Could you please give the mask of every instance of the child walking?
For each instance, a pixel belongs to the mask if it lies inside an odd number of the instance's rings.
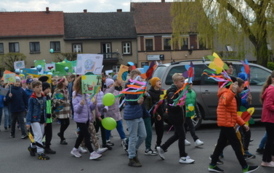
[[[44,129],[46,121],[46,113],[45,109],[46,103],[46,98],[43,96],[42,91],[42,83],[39,81],[33,81],[32,83],[32,87],[34,91],[30,98],[28,102],[28,112],[26,118],[26,128],[30,130],[30,126],[31,126],[34,137],[35,142],[36,140],[36,145],[38,157],[39,160],[47,160],[51,159],[49,157],[45,155],[42,141],[44,133]]]
[[[67,129],[70,123],[70,121],[69,119],[71,111],[68,96],[68,92],[66,88],[66,82],[64,78],[60,78],[62,79],[59,79],[54,93],[53,96],[53,102],[55,106],[55,114],[61,124],[60,128],[60,132],[57,134],[60,138],[60,144],[62,145],[66,145],[69,143],[67,143],[65,138],[64,135],[65,130]]]
[[[185,83],[188,83],[188,92],[186,95],[185,106],[186,114],[185,123],[185,127],[186,131],[189,130],[192,137],[195,143],[195,147],[198,147],[204,144],[204,142],[199,139],[195,132],[195,128],[190,117],[195,116],[196,98],[196,93],[192,88],[192,81],[189,81],[189,79],[185,79]],[[185,140],[185,144],[189,144],[190,146],[190,142],[186,139]]]
[[[123,127],[122,121],[122,117],[119,108],[119,100],[117,99],[115,99],[115,103],[113,105],[105,107],[106,111],[105,115],[107,115],[104,117],[110,117],[114,118],[117,123],[117,124],[116,128],[118,132],[123,144],[124,142],[122,141],[125,141],[127,140],[126,137]],[[106,82],[106,87],[105,94],[110,93],[114,94],[115,95],[119,95],[119,91],[117,90],[115,90],[114,81],[113,79],[107,78],[105,84]],[[106,140],[107,142],[110,140],[110,136],[111,132],[110,130],[106,130]]]
[[[85,144],[90,153],[90,157],[89,158],[90,160],[94,160],[100,158],[102,155],[93,150],[90,140],[90,134],[88,130],[89,124],[91,120],[92,115],[92,111],[95,107],[95,104],[91,102],[88,95],[82,92],[81,86],[82,80],[80,75],[75,81],[72,101],[74,109],[74,120],[77,124],[78,132],[78,136],[75,143],[74,147],[71,151],[70,153],[77,158],[82,156],[79,151],[79,147],[84,138]]]
[[[244,81],[240,79],[232,81],[235,82],[228,87],[230,88],[224,87],[226,88],[220,88],[218,92],[219,101],[217,109],[217,123],[220,128],[220,133],[218,141],[212,156],[211,157],[211,162],[208,168],[209,172],[222,172],[224,171],[217,166],[217,162],[219,157],[223,150],[226,146],[228,141],[230,143],[236,155],[238,160],[242,167],[242,171],[250,173],[258,169],[258,166],[248,166],[243,155],[240,142],[236,135],[234,127],[235,127],[236,123],[241,126],[243,126],[247,131],[250,128],[244,124],[246,123],[237,115],[237,101],[235,97],[237,93],[241,93],[244,88]]]
[[[171,106],[169,105],[173,104],[173,99],[175,99],[179,96],[178,92],[175,96],[176,91],[183,87],[185,79],[182,75],[181,73],[176,73],[172,75],[173,84],[167,91],[168,112],[169,122],[173,125],[174,129],[174,135],[169,138],[164,144],[158,147],[157,148],[158,154],[163,161],[165,159],[164,152],[166,152],[169,146],[173,144],[174,142],[178,140],[179,152],[180,160],[179,158],[179,163],[188,164],[194,163],[194,160],[190,158],[186,152],[185,151],[185,142],[184,144],[185,139],[185,135],[184,124],[185,114],[182,108],[182,106]]]

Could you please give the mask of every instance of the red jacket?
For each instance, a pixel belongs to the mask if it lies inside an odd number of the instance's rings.
[[[263,107],[262,112],[261,121],[264,122],[274,123],[274,86],[270,85],[264,92],[262,97],[263,103]]]
[[[224,88],[220,88],[218,92],[219,101],[217,109],[217,122],[218,126],[227,127],[233,127],[237,124],[236,123],[241,126],[245,124],[245,123],[242,119],[242,118],[237,115],[237,102],[235,97],[235,93],[232,92],[231,89]]]

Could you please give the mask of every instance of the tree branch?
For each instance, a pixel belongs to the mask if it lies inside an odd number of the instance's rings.
[[[261,7],[252,0],[245,0],[245,1],[250,7],[254,12],[256,10]]]
[[[231,4],[224,0],[217,0],[218,3],[223,7],[229,11],[235,18],[242,27],[244,31],[248,36],[250,40],[256,48],[257,44],[257,43],[255,35],[254,35],[249,27],[249,25],[246,21],[242,13],[241,13],[232,6]]]

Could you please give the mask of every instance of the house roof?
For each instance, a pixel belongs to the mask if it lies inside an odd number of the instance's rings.
[[[64,13],[65,33],[65,40],[90,39],[117,39],[136,38],[136,33],[134,24],[133,15],[131,12],[123,12],[101,13],[93,13],[88,12],[84,13]]]
[[[43,36],[57,36],[64,35],[64,31],[63,12],[55,12],[51,11],[47,12],[46,11],[43,11],[39,12],[0,12],[0,24],[1,22],[0,29],[0,37],[4,38],[7,37],[22,37]]]
[[[172,33],[172,18],[170,8],[171,10],[171,2],[164,2],[166,3],[158,2],[142,2],[140,3],[136,2],[132,2],[131,5],[131,10],[134,14],[134,20],[137,34],[151,34],[151,33],[155,34],[160,33],[158,34],[168,33]]]

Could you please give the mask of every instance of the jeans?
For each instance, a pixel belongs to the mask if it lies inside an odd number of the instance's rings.
[[[4,113],[4,127],[6,128],[10,127],[11,123],[10,111],[9,110],[7,106],[6,105],[3,109]]]
[[[129,136],[128,153],[128,158],[130,159],[134,159],[132,158],[136,157],[136,153],[138,149],[145,139],[147,135],[146,132],[144,123],[143,118],[137,118],[139,119],[127,120],[126,119],[126,123],[128,127]]]
[[[274,144],[273,146],[274,138],[274,123],[270,123],[264,122],[267,134],[267,138],[265,148],[263,154],[263,162],[271,162],[272,160],[272,155],[274,155]]]
[[[187,132],[187,128],[189,130],[192,137],[194,141],[195,142],[198,138],[196,134],[195,133],[195,128],[192,122],[191,117],[186,117],[185,120],[185,129]]]
[[[186,157],[187,155],[187,153],[185,151],[185,142],[184,144],[185,138],[185,133],[184,126],[183,124],[181,125],[174,125],[174,135],[169,138],[161,147],[165,152],[171,144],[172,145],[175,141],[180,140],[178,141],[179,153],[180,157]]]
[[[61,125],[60,126],[60,130],[59,135],[61,136],[59,136],[62,142],[63,139],[64,140],[65,140],[64,135],[65,130],[67,129],[70,123],[70,122],[69,118],[64,118],[66,119],[57,119],[59,120]]]
[[[1,126],[3,112],[3,108],[0,108],[0,124]]]
[[[145,140],[145,145],[146,149],[151,149],[152,133],[151,118],[152,117],[145,117],[143,118],[144,122],[147,135],[147,136]]]
[[[15,134],[15,127],[17,120],[19,124],[19,127],[20,125],[22,135],[26,136],[24,135],[26,135],[25,126],[24,120],[25,114],[25,112],[12,112],[11,115],[12,122],[11,127],[11,135],[14,136]]]
[[[228,140],[233,149],[235,153],[240,164],[241,164],[242,168],[246,168],[248,166],[244,158],[241,148],[240,140],[237,137],[235,131],[233,127],[219,127],[221,128],[217,144],[213,153],[212,158],[211,165],[216,165],[217,163],[217,161],[220,155],[223,152],[224,148],[227,146],[227,142]]]
[[[44,148],[42,147],[43,145],[42,141],[44,133],[44,124],[40,124],[39,122],[33,122],[35,123],[31,123],[32,132],[34,136],[34,140],[36,143],[37,149],[37,153],[39,154],[44,153]]]
[[[52,137],[52,123],[47,123],[47,125],[45,127],[45,133],[44,131],[45,139],[45,148],[50,148]]]
[[[122,140],[126,138],[126,135],[125,135],[122,123],[122,120],[118,120],[120,121],[116,121],[117,125],[116,128],[120,136],[120,137]],[[109,140],[111,132],[110,130],[106,130],[106,140]]]
[[[102,146],[105,147],[106,145],[106,131],[104,127],[103,127],[101,122],[97,117],[96,120],[94,123],[94,128],[95,126],[96,133],[98,133],[100,127],[101,134]],[[104,115],[101,115],[102,120],[104,117]]]
[[[267,138],[267,134],[266,131],[262,139],[261,140],[260,145],[259,143],[259,148],[262,149],[266,148],[265,147],[266,142]]]

